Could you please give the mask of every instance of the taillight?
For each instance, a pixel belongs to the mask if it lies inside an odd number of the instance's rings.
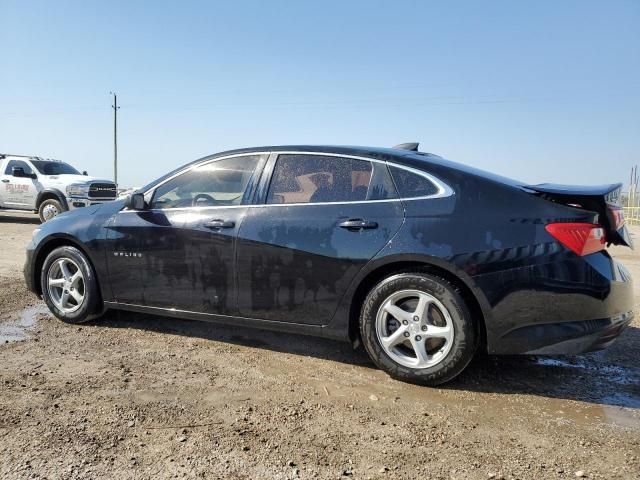
[[[583,256],[603,250],[606,242],[604,229],[600,225],[588,223],[552,223],[545,226],[546,231],[566,247],[578,255]]]

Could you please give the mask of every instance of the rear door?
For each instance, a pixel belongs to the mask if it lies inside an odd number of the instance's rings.
[[[261,204],[249,209],[238,233],[237,255],[238,302],[240,316],[285,322],[322,325],[329,323],[341,298],[358,271],[390,241],[403,222],[403,210],[384,162],[352,157],[312,153],[282,153],[271,158],[269,164],[261,181]]]
[[[117,302],[161,308],[212,314],[233,315],[237,310],[234,268],[236,234],[246,214],[248,200],[255,184],[255,178],[266,160],[266,155],[237,155],[213,160],[168,179],[148,194],[149,208],[143,211],[124,210],[118,213],[109,227],[109,245],[107,254],[112,292]]]

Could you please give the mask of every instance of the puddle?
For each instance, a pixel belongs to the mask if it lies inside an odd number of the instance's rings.
[[[28,337],[28,332],[37,322],[40,315],[50,313],[45,304],[39,304],[27,308],[22,311],[17,319],[11,319],[0,323],[0,345],[3,344],[24,340]]]
[[[593,406],[593,412],[607,423],[635,430],[640,430],[640,397],[637,393],[637,388],[640,384],[640,369],[600,363],[601,358],[593,357],[575,357],[571,359],[547,357],[539,357],[534,360],[536,365],[549,367],[581,370],[588,375],[592,386],[589,396],[597,404]]]
[[[640,384],[640,369],[628,368],[618,366],[602,364],[578,357],[570,361],[562,359],[544,357],[535,359],[536,365],[566,368],[581,369],[591,373],[601,375],[606,377],[607,381],[623,385],[636,385]],[[632,408],[640,408],[638,404]]]

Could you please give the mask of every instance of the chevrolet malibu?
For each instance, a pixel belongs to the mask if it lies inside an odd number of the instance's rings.
[[[42,297],[54,315],[64,322],[79,323],[98,317],[110,308],[130,311],[328,337],[363,345],[374,363],[397,379],[433,386],[458,376],[479,349],[490,354],[576,354],[609,346],[633,318],[630,273],[605,250],[611,244],[632,246],[619,204],[621,184],[583,187],[548,184],[530,185],[503,178],[418,151],[416,143],[391,148],[298,146],[253,148],[211,155],[179,168],[124,199],[65,213],[37,228],[26,252],[25,279],[30,289]]]

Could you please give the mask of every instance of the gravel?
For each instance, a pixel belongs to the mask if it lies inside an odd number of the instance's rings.
[[[320,339],[111,311],[104,319],[78,327],[66,325],[41,312],[23,340],[0,344],[0,478],[124,479],[193,478],[282,479],[352,478],[511,479],[547,478],[636,479],[640,477],[640,322],[636,321],[610,350],[594,354],[548,360],[526,357],[479,357],[457,381],[441,388],[423,388],[394,381],[374,367],[362,351],[353,351],[349,345]],[[25,290],[21,276],[24,246],[37,224],[0,214],[0,325],[15,324],[24,309],[40,302]],[[640,254],[618,248],[614,253],[640,278]]]

